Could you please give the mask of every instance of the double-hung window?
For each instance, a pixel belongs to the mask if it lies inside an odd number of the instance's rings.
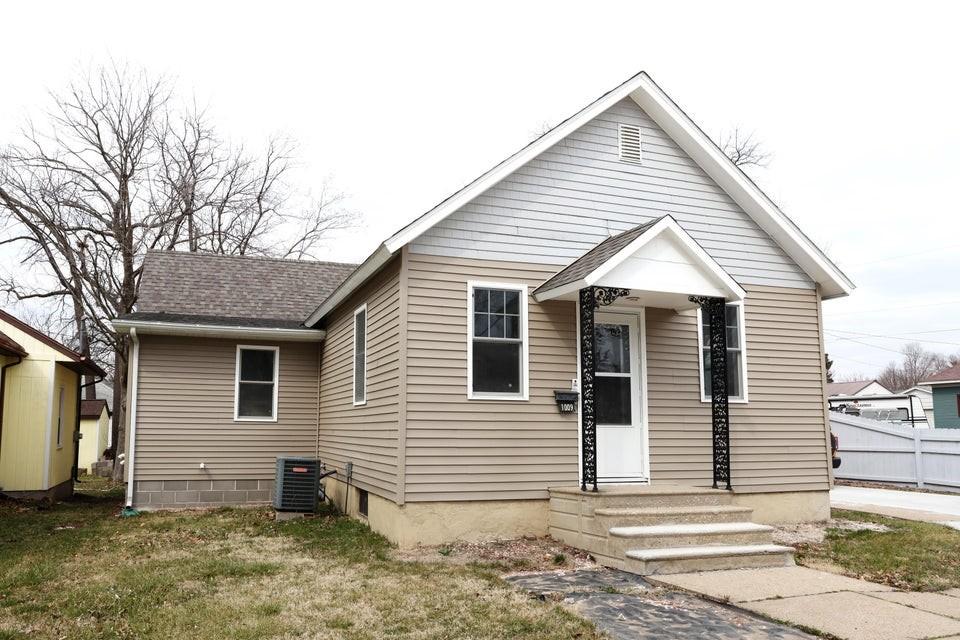
[[[727,347],[727,386],[729,401],[747,402],[746,357],[743,303],[732,303],[725,306],[725,324]],[[701,311],[698,315],[700,330],[699,340],[701,355],[701,380],[702,400],[706,402],[711,399],[712,375],[710,352],[710,335],[709,316]]]
[[[527,294],[525,285],[514,285],[470,282],[468,288],[468,399],[493,399],[526,400],[528,391],[527,352]]]
[[[279,357],[279,348],[271,346],[255,346],[237,345],[235,404],[235,419],[245,421],[277,421]]]
[[[353,367],[353,404],[357,406],[366,404],[366,387],[367,377],[366,373],[367,365],[366,359],[367,341],[367,307],[364,305],[355,310],[354,315]]]

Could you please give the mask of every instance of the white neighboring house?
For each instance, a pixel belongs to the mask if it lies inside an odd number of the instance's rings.
[[[867,380],[843,382],[833,382],[827,384],[827,394],[829,397],[840,396],[862,396],[889,395],[893,392],[874,379],[875,380]]]
[[[918,398],[927,418],[927,423],[930,428],[935,428],[935,417],[933,397],[933,391],[931,387],[919,385],[911,388],[902,393]]]

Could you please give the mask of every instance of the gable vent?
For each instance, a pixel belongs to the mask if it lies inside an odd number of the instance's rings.
[[[641,134],[640,127],[636,125],[623,124],[619,124],[619,146],[620,158],[622,161],[640,164],[642,160],[641,143]]]

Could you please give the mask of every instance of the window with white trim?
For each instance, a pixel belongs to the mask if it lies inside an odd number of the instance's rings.
[[[57,420],[56,441],[57,449],[62,448],[63,444],[63,431],[64,411],[65,389],[64,387],[59,387],[58,414]]]
[[[362,405],[366,403],[366,374],[367,326],[367,307],[364,305],[354,311],[353,370],[353,405]]]
[[[277,417],[279,358],[279,348],[272,346],[254,346],[238,345],[236,359],[235,420],[264,421],[275,421]]]
[[[468,295],[469,319],[468,397],[475,399],[526,399],[527,389],[527,345],[526,286],[470,283]]]
[[[742,303],[730,303],[725,306],[727,353],[727,377],[728,399],[738,401],[746,401],[745,333],[743,307]],[[702,401],[709,401],[711,397],[711,387],[710,336],[709,317],[699,310],[698,319],[700,330],[699,342],[701,353],[701,365]]]

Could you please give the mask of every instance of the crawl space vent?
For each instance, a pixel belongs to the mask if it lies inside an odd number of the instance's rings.
[[[620,157],[621,161],[639,164],[642,160],[641,145],[641,132],[639,126],[626,124],[619,124],[619,143]]]

